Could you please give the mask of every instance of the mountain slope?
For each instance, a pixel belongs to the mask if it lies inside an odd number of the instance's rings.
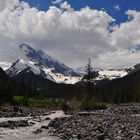
[[[23,44],[19,46],[19,53],[21,54],[21,58],[19,59],[11,65],[11,67],[6,70],[6,73],[11,77],[15,76],[20,72],[28,68],[30,68],[30,71],[31,69],[33,73],[42,77],[58,83],[74,84],[79,81],[80,76],[75,71],[68,67],[64,64],[60,62],[54,58],[49,56],[50,55],[45,54],[40,50],[36,50],[25,44]]]
[[[6,81],[9,77],[4,71],[1,67],[0,69],[0,80],[5,80],[6,78]]]
[[[105,69],[95,68],[91,68],[94,69],[92,70],[96,72],[98,76],[95,78],[95,81],[98,81],[106,79],[111,80],[119,78],[122,78],[126,76],[127,75],[137,72],[139,69],[140,71],[140,64],[137,64],[128,68],[122,69]],[[82,75],[85,74],[86,68],[87,67],[79,67],[81,68],[76,68],[75,71],[80,74]]]
[[[18,74],[15,75],[11,78],[21,83],[23,82],[27,84],[32,84],[36,86],[41,88],[47,86],[52,87],[56,85],[57,83],[54,82],[45,78],[42,76],[35,74],[32,70],[32,68],[28,67],[26,68],[18,73]]]
[[[140,100],[140,70],[138,70],[125,76],[124,77],[111,80],[102,80],[97,83],[96,87],[97,93],[99,96],[99,98],[105,102],[113,102],[117,103],[130,102],[136,102]]]
[[[71,75],[72,76],[78,76],[77,73],[75,73],[72,69],[68,67],[63,63],[62,63],[56,59],[52,57],[51,57],[43,52],[44,51],[38,50],[36,50],[32,48],[29,45],[23,44],[21,45],[19,46],[21,47],[19,47],[22,52],[22,54],[24,54],[27,58],[29,60],[33,62],[36,62],[36,65],[41,67],[44,68],[42,67],[48,68],[52,68],[57,72],[67,76]]]
[[[98,68],[92,68],[94,72],[96,72],[98,76],[94,79],[97,81],[101,81],[99,80],[107,79],[112,80],[117,78],[121,78],[127,75],[128,74],[127,70],[123,70],[122,68],[122,70],[112,69],[103,69],[105,70]],[[86,68],[87,67],[79,67],[81,68],[77,68],[75,71],[80,74],[83,75],[85,74]]]
[[[107,79],[112,80],[117,78],[121,78],[127,75],[128,73],[124,70],[102,70],[98,72],[99,76],[95,79],[98,80]]]

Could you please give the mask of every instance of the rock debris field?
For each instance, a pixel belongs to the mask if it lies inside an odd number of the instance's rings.
[[[105,110],[85,112],[81,111],[67,112],[71,115],[66,115],[61,111],[51,111],[46,109],[32,108],[23,108],[19,112],[18,108],[10,109],[12,108],[0,108],[0,140],[140,140],[140,105],[138,104],[132,105],[111,105]]]
[[[140,140],[140,106],[136,105],[138,106],[112,106],[110,107],[106,110],[102,111],[86,112],[82,112],[76,113],[70,117],[58,118],[55,119],[49,124],[50,130],[49,132],[56,136],[58,136],[62,139],[67,140]]]

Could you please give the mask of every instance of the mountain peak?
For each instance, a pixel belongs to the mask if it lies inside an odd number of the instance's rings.
[[[75,71],[67,66],[63,63],[59,61],[53,57],[52,57],[47,54],[46,54],[41,50],[37,50],[33,48],[28,45],[23,43],[23,44],[20,45],[20,48],[21,50],[27,58],[27,59],[31,61],[36,62],[36,66],[37,65],[43,68],[43,67],[47,68],[51,68],[52,69],[53,67],[54,71],[55,71],[61,74],[68,76],[79,76]]]
[[[23,43],[23,44],[20,45],[19,48],[23,55],[24,54],[25,55],[27,59],[33,60],[34,59],[38,59],[38,60],[42,57],[38,54],[41,54],[39,52],[41,51],[36,50],[28,45]],[[39,59],[39,57],[40,57],[40,58]]]
[[[39,75],[40,76],[59,83],[66,83],[71,84],[77,82],[79,77],[79,74],[78,74],[72,69],[67,66],[63,63],[45,53],[41,50],[39,50],[35,49],[24,43],[23,42],[20,46],[19,44],[19,51],[17,52],[18,56],[16,60],[11,66],[11,67],[6,70],[7,74],[11,76],[12,77],[18,74],[26,69],[26,72],[30,71],[34,73],[35,75]]]
[[[32,50],[34,49],[27,44],[23,43],[20,45],[19,44],[19,48],[25,50]]]

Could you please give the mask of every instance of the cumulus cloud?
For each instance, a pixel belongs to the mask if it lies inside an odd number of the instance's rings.
[[[14,9],[12,8],[20,2],[17,0],[0,0],[0,12],[4,10],[5,8]]]
[[[134,65],[140,62],[140,51],[137,51],[135,52],[124,49],[120,49],[114,52],[108,52],[104,54],[99,55],[98,60],[93,63],[99,67],[102,67],[103,65],[103,68],[112,68],[113,65],[113,68],[126,68],[130,66]],[[101,62],[99,63],[97,65],[97,62]]]
[[[116,47],[117,46],[122,48],[122,47],[127,49],[127,48],[135,46],[140,44],[140,23],[139,25],[140,21],[140,12],[135,11],[131,10],[129,10],[125,13],[127,14],[129,18],[129,20],[131,16],[131,20],[127,22],[123,23],[119,26],[116,26],[113,31],[111,36],[112,36],[111,42],[114,47]]]
[[[0,0],[0,58],[6,59],[2,55],[10,51],[7,55],[11,55],[12,50],[16,48],[20,43],[27,43],[31,45],[36,48],[42,49],[47,53],[61,60],[70,66],[75,67],[85,65],[89,56],[93,61],[93,65],[98,67],[99,66],[103,68],[108,67],[120,67],[133,64],[140,60],[140,51],[132,52],[131,53],[130,48],[140,44],[140,24],[139,26],[140,18],[140,12],[129,10],[126,14],[132,19],[127,22],[123,23],[119,26],[112,27],[113,32],[109,32],[108,28],[111,22],[116,21],[104,11],[100,10],[100,11],[86,7],[78,11],[68,10],[73,8],[66,2],[62,3],[62,4],[66,5],[60,8],[51,5],[47,12],[42,11],[38,11],[38,9],[29,7],[27,3],[16,0],[7,0],[2,4],[3,0]]]

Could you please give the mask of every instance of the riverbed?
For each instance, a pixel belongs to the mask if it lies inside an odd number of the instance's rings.
[[[63,112],[64,111],[53,111],[49,113],[49,115],[38,116],[24,117],[4,117],[0,118],[0,123],[4,122],[15,121],[20,121],[24,120],[28,121],[28,123],[32,125],[24,127],[11,128],[0,127],[0,140],[61,140],[58,137],[50,136],[50,133],[49,135],[46,128],[50,121],[56,118],[64,117],[65,116]],[[41,128],[43,125],[45,129],[41,129]]]

